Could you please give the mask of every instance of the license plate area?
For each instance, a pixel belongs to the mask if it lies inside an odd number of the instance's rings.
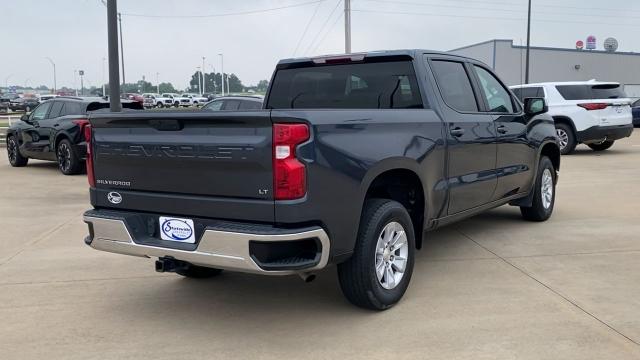
[[[175,242],[192,244],[196,242],[195,227],[194,223],[192,219],[161,216],[159,218],[159,229],[160,239]]]

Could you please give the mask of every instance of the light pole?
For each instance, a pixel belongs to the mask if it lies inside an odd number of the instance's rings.
[[[77,74],[78,70],[74,70],[74,89],[76,98],[78,96],[77,79]]]
[[[200,66],[197,67],[198,83],[198,91],[201,95],[202,93],[201,88],[202,90],[201,80],[202,82],[201,74],[201,70]]]
[[[203,55],[202,60],[202,82],[201,97],[206,91],[206,87],[205,82],[206,78],[205,76],[206,72],[205,65],[205,58]]]
[[[157,87],[157,91],[158,95],[160,93],[159,88],[159,72],[156,72],[156,79]]]
[[[81,86],[81,96],[84,96],[84,87],[83,82],[84,70],[79,70],[78,72],[80,76]]]
[[[122,82],[123,86],[122,91],[124,91],[125,83],[126,85],[125,74],[124,58],[123,49],[123,35],[121,17],[121,13],[118,12],[118,17],[120,32],[119,30],[120,40],[120,53],[121,57],[122,77]]]
[[[109,90],[110,112],[118,112],[122,111],[122,107],[120,99],[118,64],[118,45],[117,10],[117,0],[107,0],[107,24],[109,73]]]
[[[531,16],[531,0],[529,0],[528,3],[528,10],[527,31],[527,38],[526,51],[525,80],[525,84],[529,84],[529,80],[530,48],[530,38]]]
[[[345,28],[345,53],[349,54],[350,52],[351,54],[351,7],[350,5],[351,1],[349,0],[344,0],[344,6]]]
[[[53,78],[54,82],[53,89],[53,93],[55,94],[57,90],[56,70],[56,65],[52,59],[48,57],[45,57],[51,64],[53,68]]]
[[[102,67],[102,95],[103,97],[106,96],[106,92],[105,77],[105,67],[106,57],[103,57],[102,60],[103,60]]]
[[[220,56],[221,60],[221,81],[222,85],[221,89],[222,95],[223,97],[225,95],[225,91],[224,72],[224,67],[223,54],[221,53],[217,54]]]

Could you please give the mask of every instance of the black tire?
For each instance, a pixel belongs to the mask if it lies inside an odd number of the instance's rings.
[[[75,148],[68,139],[64,139],[59,142],[56,148],[56,156],[59,170],[65,175],[75,175],[80,173],[84,170],[85,162],[82,160],[80,158],[76,152]]]
[[[576,138],[574,133],[572,127],[566,124],[562,123],[556,123],[555,126],[558,137],[561,141],[560,142],[560,151],[561,155],[567,155],[572,153],[575,149],[577,145]],[[564,141],[567,141],[565,146]],[[562,137],[566,135],[566,137]]]
[[[20,152],[18,142],[14,135],[7,138],[7,153],[9,162],[12,167],[23,167],[27,165],[28,161],[28,157],[24,157]]]
[[[600,143],[595,143],[587,144],[588,147],[595,151],[603,151],[609,149],[614,143],[614,141],[612,140],[607,140],[609,141],[604,141]]]
[[[190,278],[200,279],[213,277],[218,275],[222,273],[221,269],[203,267],[194,265],[188,265],[187,267],[176,269],[176,273],[182,276]]]
[[[157,102],[156,107],[161,108],[163,108],[163,104],[162,103],[158,103]]]
[[[385,310],[396,304],[403,296],[410,282],[414,264],[415,238],[412,221],[406,209],[398,202],[385,199],[371,199],[366,202],[364,207],[357,239],[352,258],[338,265],[338,275],[341,289],[346,298],[353,304],[360,307],[373,310]],[[386,226],[394,222],[400,224],[405,231],[408,251],[406,255],[406,265],[402,276],[398,283],[391,289],[383,288],[382,281],[377,279],[376,260],[380,255],[380,261],[386,261],[384,257],[392,255],[399,256],[397,251],[385,251],[383,255],[377,251],[378,240]],[[383,276],[387,276],[383,263],[382,270]],[[394,236],[399,233],[395,232]]]
[[[180,102],[175,102],[174,105],[174,107],[178,108],[180,104],[178,103]]]
[[[543,156],[540,160],[536,177],[532,205],[531,207],[520,207],[522,216],[525,220],[538,222],[545,221],[551,216],[554,207],[556,191],[555,187],[557,177],[555,169],[549,157]],[[543,178],[546,171],[547,171],[551,177],[551,196],[546,195],[547,201],[550,202],[545,202],[544,186],[545,186]],[[546,207],[545,204],[549,204]]]

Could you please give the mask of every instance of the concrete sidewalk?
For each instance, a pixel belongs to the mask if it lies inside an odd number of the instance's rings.
[[[34,161],[24,168],[9,168],[4,150],[0,150],[0,219],[3,231],[0,236],[0,359],[171,359],[175,358],[308,359],[346,358],[387,359],[640,359],[640,131],[631,138],[616,143],[612,149],[598,154],[581,145],[575,155],[563,157],[555,214],[547,223],[524,223],[517,208],[503,207],[429,234],[423,250],[418,253],[414,275],[405,299],[390,311],[375,313],[355,308],[344,300],[337,283],[334,267],[321,272],[316,281],[306,285],[296,277],[273,278],[231,273],[212,279],[199,281],[153,272],[153,260],[96,252],[83,244],[86,229],[80,214],[89,207],[85,176],[66,177],[58,173],[55,164]]]

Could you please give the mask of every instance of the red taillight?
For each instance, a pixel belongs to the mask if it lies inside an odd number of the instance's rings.
[[[95,187],[96,181],[95,183],[95,178],[93,162],[92,151],[92,127],[88,122],[82,127],[87,149],[86,152],[86,167],[88,180],[90,187]]]
[[[306,193],[306,170],[305,165],[296,158],[296,146],[302,143],[309,139],[310,134],[308,124],[274,124],[273,131],[273,158],[274,196],[275,200],[290,200],[303,197]]]
[[[589,111],[594,110],[601,110],[606,108],[610,105],[606,103],[581,103],[583,104],[578,104],[578,106],[583,108]]]

